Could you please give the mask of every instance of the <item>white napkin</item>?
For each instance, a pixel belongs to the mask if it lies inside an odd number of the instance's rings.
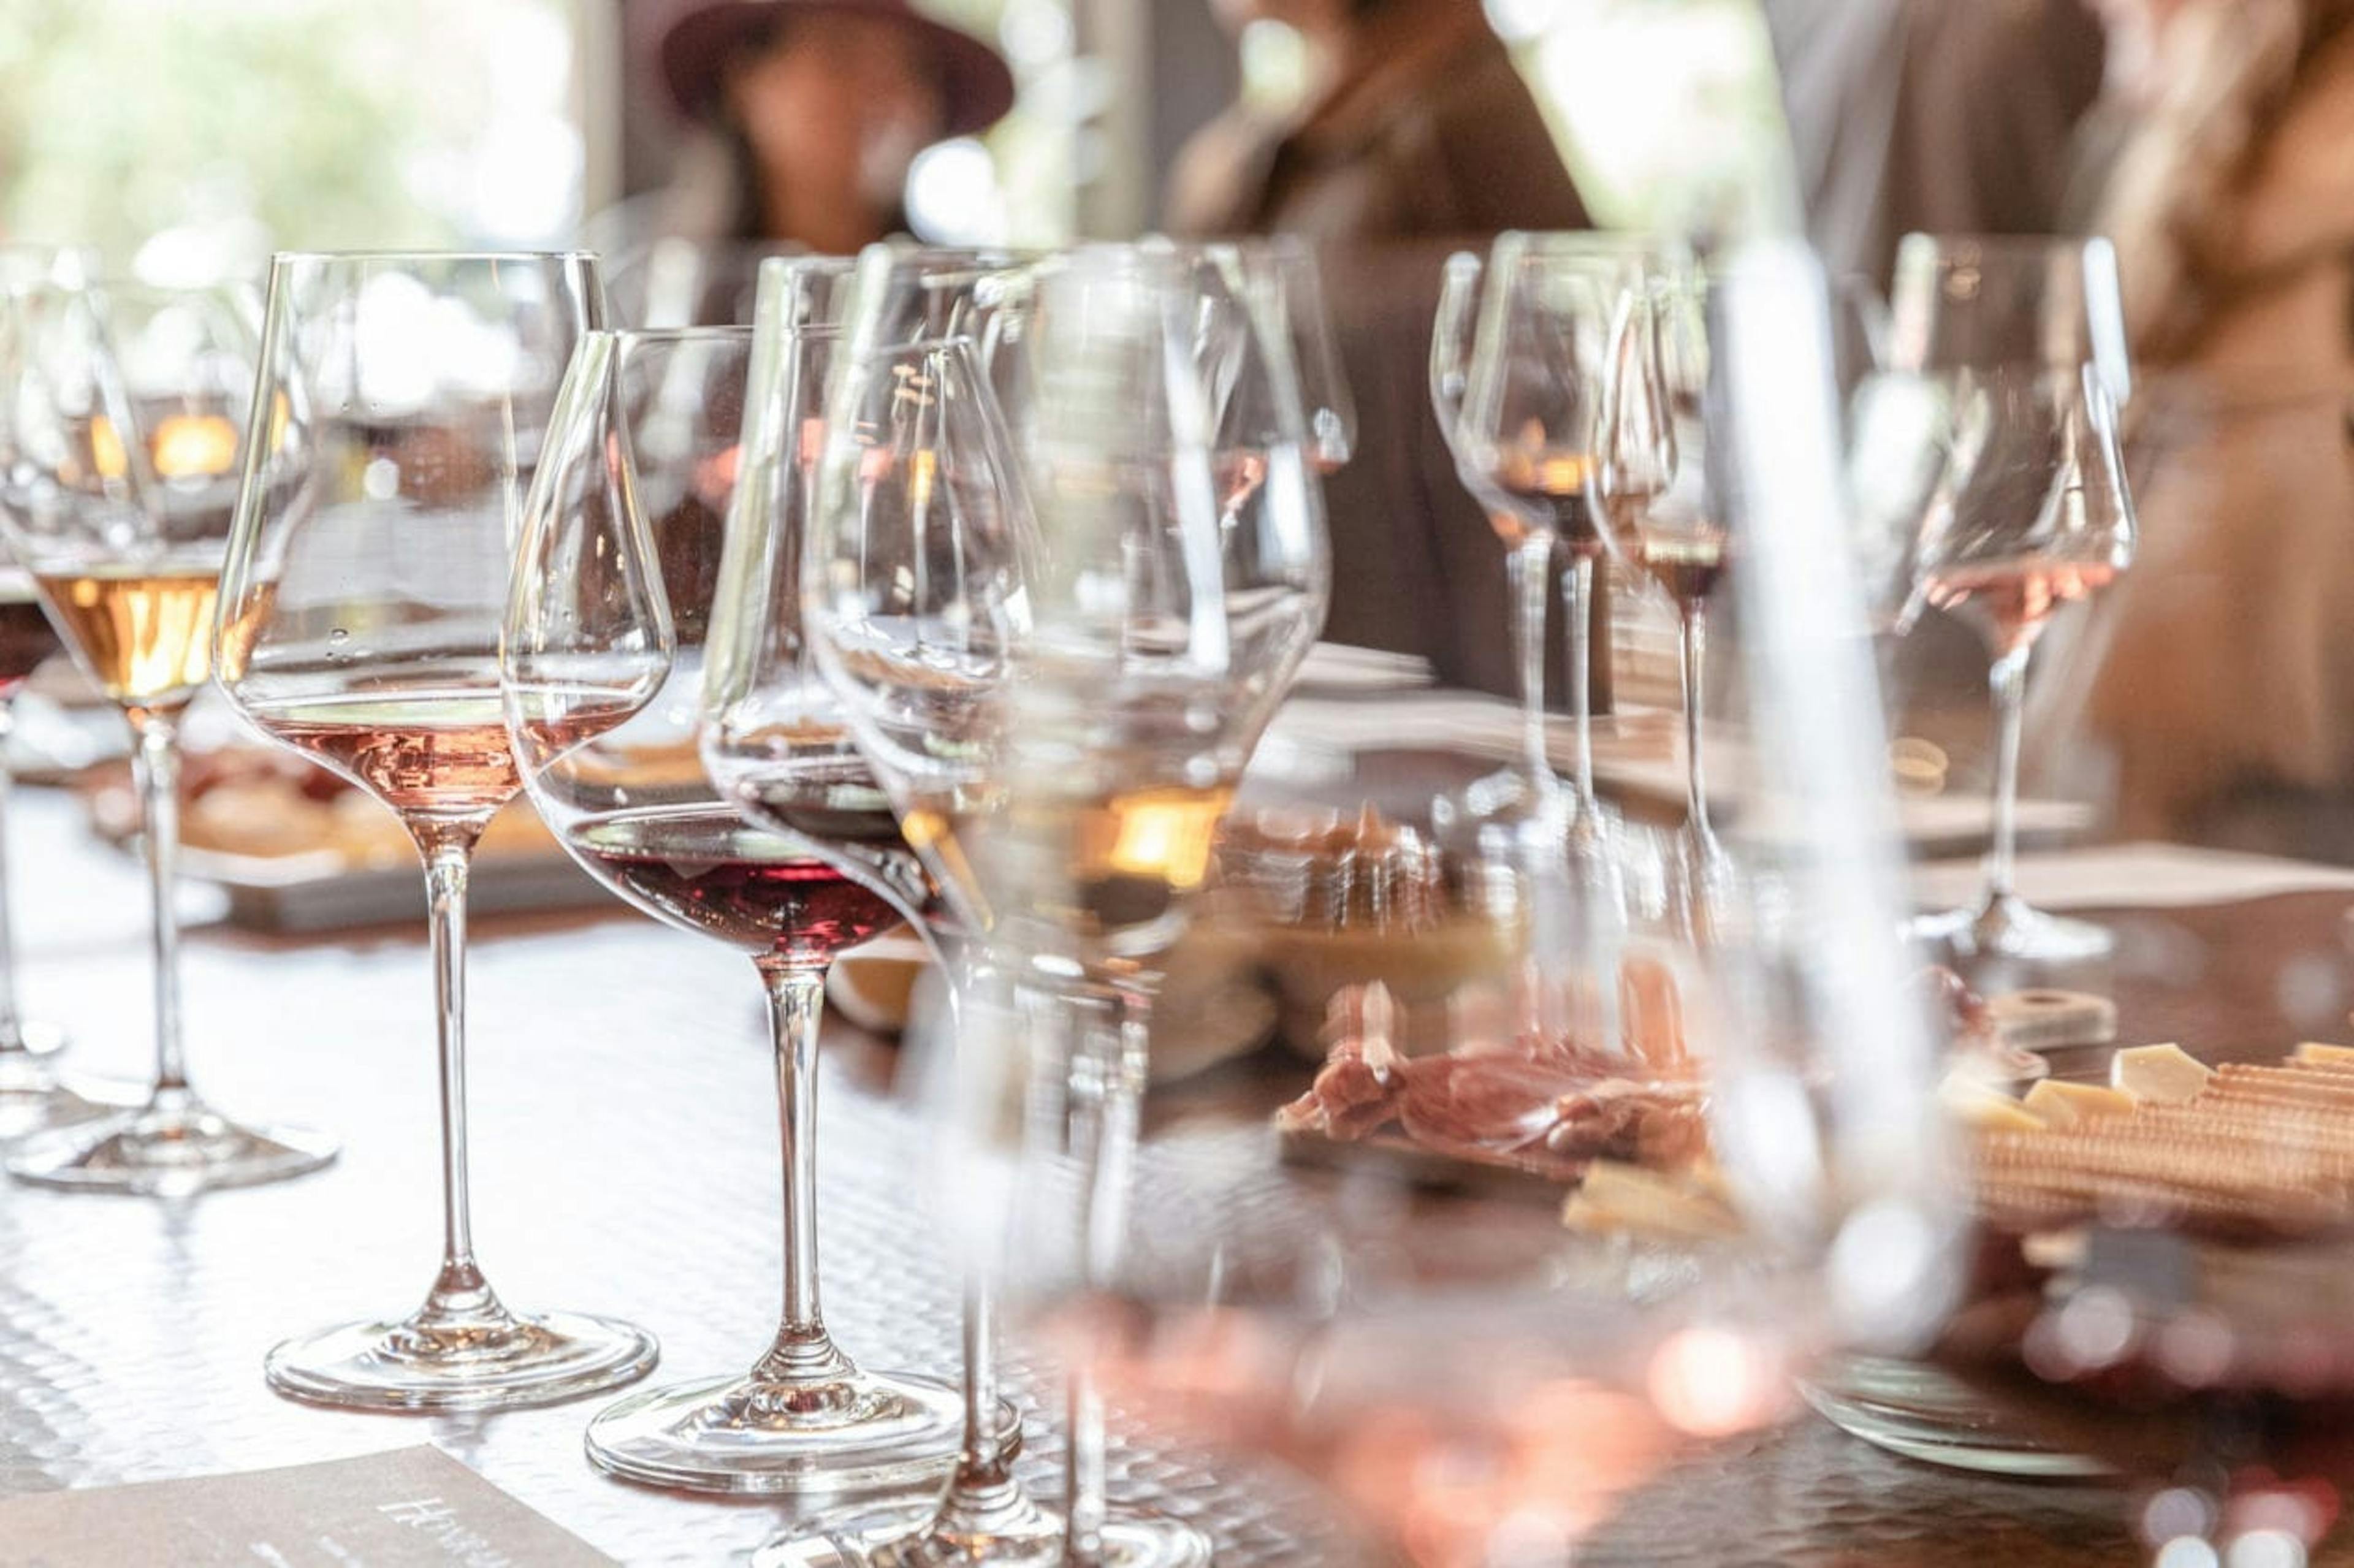
[[[2017,891],[2032,905],[2053,909],[2131,906],[2170,907],[2232,902],[2297,892],[2354,889],[2354,869],[2289,859],[2144,842],[2021,855],[2016,865]],[[1979,896],[1983,885],[1981,863],[1974,859],[1937,862],[1914,868],[1913,893],[1925,908],[1957,907]]]

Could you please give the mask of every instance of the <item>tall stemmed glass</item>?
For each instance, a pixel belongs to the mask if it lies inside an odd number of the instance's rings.
[[[1207,871],[1214,835],[1271,705],[1264,694],[1301,632],[1312,639],[1325,590],[1320,512],[1286,343],[1264,339],[1257,351],[1274,374],[1271,405],[1283,416],[1266,453],[1267,475],[1239,518],[1219,484],[1216,388],[1188,334],[1201,292],[1184,269],[1150,249],[1080,251],[1040,279],[1032,331],[1034,404],[1025,421],[1028,484],[1038,521],[1036,568],[1026,581],[1031,631],[1014,651],[1002,801],[941,826],[994,894],[993,949],[1010,968],[1021,962],[1064,1001],[1063,1068],[1038,1080],[1054,1087],[1029,1115],[1052,1125],[1081,1199],[1065,1236],[1077,1277],[1089,1287],[1108,1287],[1119,1269],[1129,1171],[1161,960]],[[1066,1556],[1073,1563],[1190,1563],[1206,1561],[1207,1542],[1185,1528],[1131,1517],[1112,1529],[1104,1506],[1104,1406],[1083,1359],[1071,1382]],[[996,1126],[1004,1109],[979,1095],[973,1114]]]
[[[492,817],[522,789],[500,702],[498,648],[513,544],[559,381],[577,339],[599,322],[602,303],[593,260],[584,255],[280,255],[271,267],[260,372],[252,393],[259,426],[248,453],[216,631],[219,680],[234,705],[264,735],[341,775],[398,815],[425,863],[439,1036],[444,1207],[442,1265],[422,1306],[407,1319],[347,1324],[279,1344],[266,1358],[270,1384],[292,1397],[359,1408],[481,1409],[554,1403],[632,1381],[654,1363],[655,1341],[632,1325],[578,1313],[515,1314],[494,1293],[474,1256],[469,1202],[464,1020],[465,906],[471,853]]]
[[[1262,239],[1222,243],[1204,248],[1229,275],[1229,287],[1240,293],[1252,310],[1262,313],[1263,328],[1288,344],[1300,408],[1306,422],[1309,453],[1318,472],[1328,475],[1346,464],[1353,454],[1357,437],[1357,417],[1325,299],[1315,249],[1297,236],[1277,236]]]
[[[1594,787],[1591,736],[1591,616],[1596,567],[1612,544],[1600,514],[1598,424],[1619,300],[1647,272],[1657,248],[1639,242],[1590,249],[1554,236],[1511,234],[1498,239],[1482,291],[1479,259],[1464,254],[1450,260],[1434,337],[1432,372],[1434,403],[1468,488],[1484,503],[1508,548],[1523,718],[1522,756],[1517,767],[1472,787],[1464,799],[1473,820],[1553,818],[1560,813],[1559,784],[1547,758],[1543,716],[1544,617],[1553,551],[1568,550],[1569,663],[1576,756],[1569,809],[1572,831],[1592,839],[1603,824]]]
[[[24,1019],[19,1011],[15,982],[16,959],[5,858],[6,800],[12,785],[6,749],[13,730],[15,700],[27,679],[59,645],[29,575],[11,562],[0,565],[0,1138],[11,1138],[103,1115],[110,1107],[93,1104],[62,1084],[48,1056],[65,1046],[65,1033],[53,1024]]]
[[[1655,236],[1615,236],[1611,233],[1508,233],[1496,241],[1491,268],[1469,251],[1447,258],[1431,337],[1431,407],[1462,485],[1480,505],[1502,545],[1509,580],[1513,666],[1521,689],[1521,757],[1440,804],[1446,818],[1462,810],[1474,823],[1554,820],[1566,805],[1544,741],[1544,630],[1553,578],[1553,552],[1562,545],[1561,505],[1516,493],[1497,466],[1494,444],[1475,439],[1463,421],[1481,331],[1480,278],[1492,270],[1491,288],[1528,266],[1550,264],[1596,275],[1606,301],[1673,265],[1681,252]],[[1570,657],[1578,704],[1589,704],[1589,638],[1576,638]],[[1593,535],[1590,516],[1573,513],[1573,530],[1589,556],[1608,543]],[[1591,617],[1591,569],[1582,588],[1574,571],[1562,588]],[[1601,357],[1568,368],[1568,375],[1601,368]]]
[[[1899,626],[1910,625],[1925,605],[1940,609],[1978,630],[1988,645],[1996,733],[1993,836],[1984,895],[1975,906],[1916,921],[1914,935],[1952,958],[2063,963],[2098,958],[2114,946],[2105,927],[2037,912],[2013,891],[2018,780],[2029,661],[2039,636],[2056,611],[2105,588],[2132,562],[2136,528],[2116,430],[2117,403],[2127,386],[2113,255],[2105,241],[1950,238],[1912,235],[1902,246],[1893,315],[1892,372],[1921,382],[1946,418],[1933,424],[1946,468],[1920,517],[1911,568],[1913,592]]]
[[[749,820],[790,830],[810,805],[791,771],[792,739],[811,707],[839,702],[897,819],[864,853],[881,871],[915,851],[913,901],[950,982],[960,1061],[975,1051],[996,990],[981,954],[991,919],[985,895],[948,840],[923,835],[921,824],[964,803],[983,810],[997,784],[1008,648],[1024,629],[1022,539],[1030,521],[1016,456],[991,387],[993,369],[1014,398],[1026,380],[1022,346],[1033,264],[1010,259],[879,246],[862,259],[853,307],[831,293],[808,262],[771,268],[763,283],[759,355],[738,505],[730,516],[705,692],[705,760]],[[761,1562],[921,1564],[1044,1563],[1060,1560],[1062,1520],[1035,1505],[1012,1478],[1019,1417],[997,1394],[988,1204],[953,1233],[965,1243],[964,1417],[960,1458],[948,1493],[872,1506],[773,1544]],[[811,461],[826,446],[843,453],[835,505],[816,506]],[[838,357],[842,400],[828,408],[821,367]],[[843,320],[854,345],[824,352]],[[812,655],[832,694],[809,690]]]
[[[210,672],[210,623],[229,525],[234,469],[254,366],[249,324],[225,294],[108,286],[37,285],[14,293],[0,380],[7,397],[0,518],[10,549],[32,574],[47,612],[87,673],[122,711],[132,731],[153,900],[157,1075],[145,1105],[106,1121],[33,1142],[8,1164],[18,1178],[64,1188],[175,1195],[277,1180],[317,1169],[334,1156],[333,1140],[305,1128],[242,1127],[208,1107],[189,1086],[182,1040],[175,907],[180,716]]]
[[[1710,818],[1703,745],[1707,606],[1731,558],[1726,506],[1709,472],[1709,359],[1706,325],[1707,283],[1703,275],[1654,278],[1627,296],[1606,402],[1599,448],[1610,524],[1624,556],[1641,567],[1670,601],[1680,622],[1679,662],[1686,739],[1688,845],[1695,866],[1704,871],[1725,861]]]
[[[1206,396],[1214,471],[1220,489],[1220,544],[1238,588],[1228,608],[1237,632],[1254,644],[1236,662],[1247,673],[1235,694],[1243,705],[1235,721],[1253,735],[1270,717],[1310,650],[1325,618],[1331,570],[1320,517],[1298,511],[1321,494],[1299,474],[1278,471],[1304,459],[1316,473],[1329,472],[1345,460],[1353,414],[1333,366],[1320,367],[1312,402],[1298,355],[1325,340],[1311,258],[1296,245],[1216,245],[1167,253],[1183,264],[1184,305],[1194,368]],[[1260,581],[1261,556],[1296,559],[1302,569],[1297,578],[1280,570]]]
[[[0,566],[0,1138],[9,1138],[82,1120],[112,1108],[88,1101],[60,1083],[54,1066],[45,1059],[66,1044],[65,1032],[54,1024],[22,1018],[17,1006],[14,936],[10,921],[5,854],[5,801],[12,785],[6,751],[13,730],[16,695],[37,666],[60,646],[27,574],[11,561]],[[76,251],[41,245],[0,244],[0,291],[48,282],[74,282],[94,270],[94,260]],[[9,330],[5,299],[0,297],[0,334]],[[5,428],[7,410],[0,407],[0,430]]]
[[[585,1439],[592,1461],[626,1478],[709,1492],[774,1493],[919,1486],[943,1478],[958,1448],[960,1404],[955,1389],[936,1378],[862,1370],[833,1341],[821,1314],[816,1238],[817,1047],[826,973],[835,954],[899,923],[896,890],[874,875],[875,856],[897,843],[896,824],[811,670],[790,723],[773,728],[768,800],[792,827],[777,832],[748,824],[700,766],[695,728],[726,517],[737,488],[753,332],[744,327],[656,333],[588,333],[576,352],[525,514],[502,656],[508,723],[530,798],[573,856],[599,880],[666,923],[728,943],[750,957],[770,1001],[784,1172],[783,1315],[775,1341],[748,1373],[650,1389],[626,1397],[593,1420]],[[795,338],[795,377],[822,377],[829,344],[809,334]]]

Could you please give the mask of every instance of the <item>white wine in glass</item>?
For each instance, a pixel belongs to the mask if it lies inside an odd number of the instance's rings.
[[[123,1115],[34,1140],[13,1155],[8,1167],[17,1178],[56,1187],[172,1195],[272,1181],[313,1171],[334,1158],[334,1141],[307,1128],[243,1127],[207,1107],[189,1086],[182,1038],[175,899],[181,715],[210,675],[210,628],[229,520],[228,498],[254,362],[247,321],[230,294],[103,283],[27,287],[11,295],[0,376],[12,412],[0,515],[13,554],[28,569],[46,611],[85,673],[122,712],[132,731],[153,899],[157,1070],[146,1104]]]

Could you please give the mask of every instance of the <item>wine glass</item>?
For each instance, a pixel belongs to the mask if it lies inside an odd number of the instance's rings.
[[[888,793],[891,829],[859,852],[904,888],[949,981],[960,1058],[974,1049],[994,991],[980,942],[991,921],[984,896],[948,842],[921,833],[928,813],[987,800],[995,778],[1006,646],[1021,628],[1023,534],[1029,523],[1018,464],[993,387],[1018,400],[1027,381],[1023,345],[1035,258],[878,245],[863,256],[853,290],[836,290],[808,263],[772,266],[762,283],[761,353],[738,507],[730,516],[705,693],[704,757],[748,820],[788,830],[811,806],[790,768],[790,737],[811,703],[842,702],[858,747]],[[861,1509],[776,1541],[758,1560],[777,1563],[1004,1563],[1058,1560],[1064,1530],[1012,1479],[1020,1418],[997,1394],[992,1298],[981,1248],[966,1247],[965,1427],[949,1492]],[[838,504],[816,507],[811,460],[829,448],[843,454]],[[829,411],[821,369],[837,358],[843,398]],[[812,656],[834,694],[810,691]],[[986,1233],[986,1205],[967,1231]]]
[[[1670,249],[1646,237],[1512,234],[1498,238],[1489,265],[1467,252],[1447,261],[1433,338],[1430,375],[1434,408],[1462,481],[1484,507],[1506,548],[1522,723],[1522,755],[1516,764],[1466,789],[1459,807],[1473,825],[1558,824],[1563,817],[1587,836],[1601,824],[1601,810],[1592,785],[1590,657],[1595,564],[1612,544],[1597,514],[1596,438],[1616,313],[1623,293],[1671,260]],[[1567,801],[1547,755],[1543,711],[1545,623],[1553,554],[1564,546],[1572,557],[1564,589],[1571,613],[1569,656],[1577,765]]]
[[[15,948],[7,891],[5,853],[5,802],[12,784],[6,748],[13,730],[15,698],[33,672],[60,646],[29,575],[10,562],[0,566],[0,1139],[88,1119],[111,1108],[92,1103],[63,1084],[47,1058],[67,1044],[63,1032],[53,1024],[24,1018],[19,1012],[15,983]]]
[[[334,771],[396,813],[418,847],[427,883],[439,1044],[444,1207],[443,1260],[423,1304],[407,1319],[345,1324],[278,1344],[265,1360],[270,1386],[296,1399],[363,1409],[485,1409],[554,1403],[637,1379],[654,1363],[654,1340],[631,1324],[575,1312],[514,1313],[497,1297],[474,1257],[468,1192],[464,1013],[465,907],[471,854],[488,822],[522,788],[502,713],[497,654],[513,542],[564,367],[580,333],[598,324],[603,306],[593,259],[581,254],[285,254],[271,264],[260,372],[252,390],[258,427],[248,451],[215,632],[218,678],[232,705],[262,735]]]
[[[1993,836],[1984,895],[1975,906],[1916,921],[1915,936],[1951,958],[2060,964],[2099,958],[2114,946],[2105,927],[2037,912],[2012,891],[2019,766],[2029,660],[2039,637],[2055,612],[2102,589],[2132,562],[2136,529],[2116,431],[2117,400],[2128,385],[2118,330],[2115,260],[2105,240],[1955,239],[1911,235],[1902,246],[1893,313],[1892,372],[1924,385],[1942,418],[1915,426],[1939,439],[1943,471],[1918,519],[1911,562],[1912,594],[1899,622],[1908,628],[1925,606],[1939,609],[1978,630],[1988,646],[1996,733]]]
[[[1080,250],[1040,278],[1030,330],[1034,400],[1024,418],[1026,472],[1037,524],[1035,568],[1024,579],[1028,630],[1013,648],[1000,799],[948,813],[939,835],[958,846],[995,909],[991,957],[1055,997],[1062,1023],[1030,1046],[1067,1063],[1066,1098],[1042,1116],[1077,1171],[1069,1236],[1085,1236],[1070,1266],[1087,1287],[1107,1285],[1119,1266],[1129,1166],[1162,962],[1208,873],[1214,839],[1292,653],[1285,625],[1312,639],[1323,599],[1321,520],[1287,343],[1263,331],[1253,350],[1272,370],[1265,479],[1244,503],[1257,517],[1235,527],[1234,493],[1219,485],[1218,383],[1190,334],[1204,302],[1198,281],[1169,253],[1150,249]],[[1104,1496],[1104,1403],[1081,1358],[1070,1383],[1066,1553],[1075,1563],[1188,1563],[1207,1561],[1205,1539],[1168,1520],[1108,1517]],[[972,1111],[984,1126],[1002,1124],[1006,1109],[983,1093]],[[1019,1245],[1034,1262],[1036,1236],[1025,1229]]]
[[[1062,1331],[1058,1343],[1120,1404],[1325,1482],[1379,1536],[1369,1556],[1426,1565],[1566,1561],[1618,1494],[1693,1440],[1734,1436],[1787,1412],[1787,1376],[1820,1351],[1850,1339],[1919,1343],[1949,1290],[1954,1229],[1930,1094],[1930,1044],[1904,992],[1896,838],[1848,567],[1827,388],[1819,272],[1802,247],[1728,258],[1723,297],[1709,302],[1713,458],[1749,482],[1727,487],[1744,539],[1766,540],[1728,583],[1743,612],[1727,628],[1748,678],[1736,686],[1761,752],[1726,821],[1724,852],[1742,862],[1744,901],[1705,938],[1674,917],[1638,917],[1623,931],[1576,916],[1581,877],[1567,856],[1532,865],[1534,908],[1572,912],[1552,927],[1532,920],[1510,990],[1527,988],[1547,1005],[1487,1009],[1467,994],[1458,1017],[1493,1012],[1500,1032],[1466,1032],[1443,1056],[1409,1048],[1395,1008],[1374,988],[1337,1000],[1320,1073],[1275,1051],[1190,1078],[1099,1030],[1037,1035],[972,1096],[968,1137],[1016,1146],[1009,1184],[1024,1218],[1016,1289]],[[1006,824],[981,853],[1041,831],[1030,906],[1092,911],[1093,869],[1039,829],[1020,821],[1027,789],[1011,771]],[[1018,683],[1011,766],[1083,754],[1071,742],[1046,752],[1058,706],[1040,710]],[[1049,462],[1069,483],[1033,486],[1042,517],[1133,493]],[[1489,1183],[1503,1171],[1559,1182],[1579,1228]],[[1086,957],[1043,921],[1013,922],[1049,960]],[[1056,636],[1059,611],[1051,566],[1024,648]],[[1015,658],[1024,678],[1052,682],[1064,641]],[[1118,1246],[1106,1208],[1134,1176],[1136,1219]],[[1434,866],[1417,897],[1447,898]],[[1050,293],[1034,330],[1055,343]]]
[[[1306,417],[1310,460],[1320,474],[1329,474],[1344,466],[1352,455],[1357,436],[1356,414],[1324,296],[1315,249],[1298,236],[1281,235],[1249,240],[1216,242],[1194,248],[1192,252],[1215,277],[1215,291],[1234,294],[1240,308],[1258,315],[1256,330],[1288,344],[1299,405]]]
[[[826,973],[835,954],[900,923],[903,897],[875,857],[898,841],[896,824],[812,670],[804,674],[801,704],[768,734],[774,747],[763,798],[787,832],[750,826],[708,779],[697,755],[696,719],[726,519],[741,473],[751,329],[714,328],[655,333],[587,333],[575,354],[526,510],[502,657],[508,722],[530,798],[576,860],[599,881],[666,923],[728,943],[750,958],[769,997],[784,1160],[784,1312],[776,1340],[748,1374],[647,1389],[599,1413],[586,1434],[588,1457],[604,1469],[632,1479],[710,1492],[788,1493],[918,1487],[943,1479],[958,1450],[958,1393],[937,1378],[860,1369],[833,1341],[821,1315],[816,1234],[817,1048]],[[786,375],[811,382],[824,376],[829,343],[802,333]]]
[[[1688,846],[1691,861],[1704,874],[1725,859],[1711,821],[1704,761],[1706,609],[1732,557],[1723,498],[1708,471],[1710,365],[1706,334],[1707,283],[1704,273],[1652,279],[1626,296],[1599,437],[1604,493],[1624,499],[1608,509],[1613,532],[1625,557],[1639,566],[1668,598],[1679,620],[1679,670],[1685,724]]]
[[[1328,609],[1331,569],[1320,517],[1298,514],[1296,499],[1320,507],[1320,490],[1277,466],[1306,459],[1316,474],[1329,472],[1345,460],[1352,413],[1334,370],[1324,368],[1312,400],[1297,355],[1330,340],[1321,324],[1311,257],[1297,243],[1168,248],[1164,253],[1183,268],[1190,345],[1207,400],[1214,473],[1219,484],[1221,544],[1230,577],[1247,586],[1228,604],[1236,631],[1254,643],[1235,662],[1247,671],[1236,720],[1254,735],[1269,718],[1313,645]],[[1299,562],[1298,575],[1280,564],[1262,574],[1262,558]]]
[[[255,358],[249,323],[228,294],[109,285],[38,284],[14,292],[1,376],[8,408],[0,521],[11,553],[30,573],[47,613],[86,673],[122,710],[131,728],[151,884],[157,1065],[155,1080],[143,1107],[21,1148],[8,1164],[17,1178],[65,1188],[176,1195],[283,1179],[320,1168],[335,1155],[334,1140],[299,1127],[243,1127],[209,1107],[191,1088],[184,1061],[175,906],[181,716],[210,672],[210,622],[229,527],[229,499]]]

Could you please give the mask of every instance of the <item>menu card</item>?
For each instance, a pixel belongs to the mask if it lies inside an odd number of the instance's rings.
[[[612,1561],[433,1447],[419,1446],[358,1457],[256,1472],[33,1495],[0,1501],[0,1568],[122,1568],[128,1564],[170,1564],[186,1568],[611,1568]]]

